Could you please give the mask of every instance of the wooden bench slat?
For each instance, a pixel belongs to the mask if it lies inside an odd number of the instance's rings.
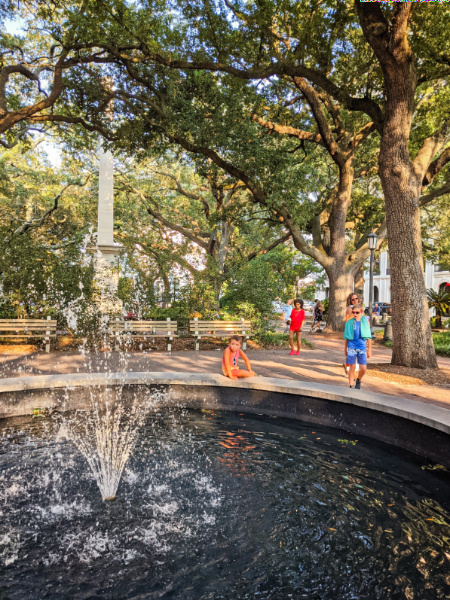
[[[36,319],[0,319],[0,323],[16,323],[21,324],[26,323],[24,324],[33,323],[37,323],[42,324],[40,323],[56,324],[57,322],[56,320]]]
[[[50,330],[56,330],[56,326],[52,327],[47,327],[25,326],[6,326],[0,325],[0,331],[19,330],[43,331]]]
[[[233,331],[245,331],[250,330],[250,326],[249,328],[242,327],[244,328],[230,327],[198,327],[196,328],[192,328],[193,331],[224,331],[232,332]]]
[[[51,337],[57,337],[56,334],[51,334],[47,335],[43,334],[36,334],[38,335],[32,334],[10,334],[4,335],[0,334],[0,338],[12,338],[19,337],[23,338],[30,337],[40,337],[44,338]]]
[[[171,349],[171,343],[174,338],[178,338],[177,331],[178,323],[175,321],[133,321],[117,320],[112,321],[108,324],[109,332],[116,341],[116,351],[120,348],[119,342],[124,339],[128,342],[133,340],[155,338],[165,338],[167,341],[167,348],[170,353]]]
[[[243,348],[245,351],[246,341],[251,336],[251,322],[246,320],[228,321],[212,320],[206,321],[194,319],[189,321],[190,334],[196,339],[196,351],[199,351],[199,343],[202,338],[222,338],[229,337],[234,334],[244,338],[243,344]]]
[[[228,331],[241,330],[250,329],[250,327],[244,327],[224,326],[207,326],[201,327],[203,326],[197,326],[199,327],[194,327],[191,329],[196,330],[217,330]]]
[[[192,326],[199,325],[206,325],[210,326],[217,325],[229,325],[238,326],[247,325],[251,325],[251,321],[190,321],[190,325]]]

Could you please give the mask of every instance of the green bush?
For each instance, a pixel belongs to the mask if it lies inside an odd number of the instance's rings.
[[[253,339],[257,342],[263,346],[277,346],[287,348],[289,347],[289,333],[277,333],[270,331],[261,331],[255,335]],[[309,348],[315,348],[314,344],[308,340],[302,337],[302,346]]]
[[[441,326],[440,318],[436,316],[430,318],[430,324],[433,329],[436,328],[440,328]]]
[[[188,327],[190,318],[189,307],[184,303],[180,302],[172,303],[172,306],[167,308],[155,307],[150,307],[143,310],[142,314],[143,320],[149,320],[162,321],[168,318],[177,322],[180,327]]]
[[[450,331],[446,332],[433,333],[433,340],[435,348],[437,354],[441,356],[450,356]]]
[[[448,332],[432,332],[433,340],[436,353],[439,356],[450,356],[450,331]],[[391,348],[393,344],[392,345],[392,341],[388,341],[384,342],[385,347]]]

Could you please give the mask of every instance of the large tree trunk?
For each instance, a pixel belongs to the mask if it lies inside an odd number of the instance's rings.
[[[387,232],[390,257],[393,340],[392,363],[409,367],[436,368],[437,364],[430,326],[423,267],[419,206],[419,198],[423,175],[415,170],[409,154],[409,142],[417,79],[414,64],[414,58],[409,42],[409,24],[414,5],[410,3],[398,4],[392,10],[390,23],[378,3],[366,3],[356,0],[356,6],[364,34],[378,59],[383,72],[385,92],[383,123],[379,159],[379,173],[385,197]]]
[[[229,241],[231,233],[231,229],[229,223],[223,220],[221,227],[221,233],[220,240],[217,239],[217,234],[215,235],[216,243],[212,256],[214,260],[218,275],[215,277],[213,285],[214,289],[214,309],[219,312],[220,306],[220,296],[222,285],[222,280],[225,267],[225,263],[227,258]]]
[[[421,180],[415,172],[410,158],[408,144],[412,114],[415,83],[413,66],[406,60],[402,68],[385,69],[386,86],[389,91],[385,109],[385,123],[380,147],[379,172],[384,193],[391,274],[391,288],[393,343],[392,364],[420,368],[437,368],[437,364],[430,325],[423,266],[422,246],[419,201]]]
[[[413,175],[406,164],[401,165],[396,152],[392,152],[393,158],[390,166],[384,164],[388,153],[380,162],[380,171],[385,197],[391,276],[391,291],[393,338],[393,347],[392,364],[420,368],[436,368],[437,364],[431,331],[423,270],[422,245],[417,186],[410,183]],[[384,153],[382,147],[380,155]],[[397,169],[401,171],[399,176]]]
[[[329,285],[329,304],[327,320],[327,330],[334,331],[343,331],[345,324],[346,300],[353,288],[353,284],[354,274],[343,269],[334,268],[327,270]]]
[[[340,176],[337,197],[332,209],[329,221],[330,227],[330,239],[329,254],[333,259],[333,264],[331,268],[326,269],[329,281],[329,303],[327,323],[327,330],[343,331],[345,324],[346,298],[353,288],[354,270],[350,271],[348,267],[345,234],[345,226],[348,208],[350,206],[353,180],[352,156],[347,161],[339,166]]]
[[[221,276],[214,278],[213,282],[214,298],[214,310],[219,312],[220,308],[220,296],[222,284],[221,280]]]

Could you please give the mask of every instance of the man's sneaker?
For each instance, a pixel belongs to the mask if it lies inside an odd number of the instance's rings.
[[[295,353],[294,349],[293,351],[292,349],[289,354],[290,355],[294,355]]]
[[[361,389],[361,381],[360,379],[356,379],[355,388],[356,389]]]
[[[299,352],[301,351],[297,351],[294,353],[298,356],[300,356],[301,353]]]

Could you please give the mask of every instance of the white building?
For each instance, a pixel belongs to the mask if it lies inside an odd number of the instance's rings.
[[[379,255],[379,260],[374,262],[373,291],[373,298],[374,302],[382,302],[391,303],[391,292],[390,269],[389,256],[388,252],[384,251]],[[437,291],[441,290],[446,287],[450,288],[450,271],[444,271],[437,265],[433,265],[430,263],[426,263],[425,272],[425,282],[427,290],[431,288]],[[369,294],[369,268],[364,273],[364,300],[366,305],[368,304]]]

